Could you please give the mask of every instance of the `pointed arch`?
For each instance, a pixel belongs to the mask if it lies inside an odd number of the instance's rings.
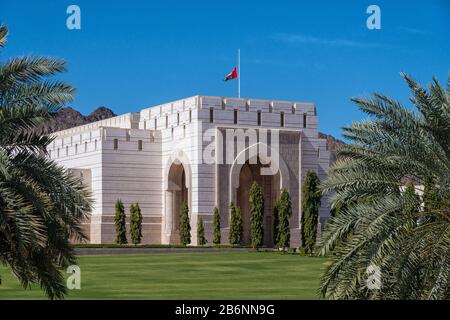
[[[229,198],[231,202],[236,202],[236,193],[239,186],[239,178],[242,167],[247,161],[253,161],[256,163],[258,159],[265,164],[271,164],[271,167],[277,168],[279,169],[271,174],[280,173],[280,183],[279,188],[281,189],[285,188],[289,191],[289,178],[290,180],[289,170],[283,158],[279,155],[278,151],[270,147],[266,144],[259,142],[248,147],[240,152],[235,159],[230,169],[230,183]],[[274,157],[268,156],[257,151],[262,147],[267,149],[265,150],[270,150],[270,155],[278,153],[278,158]]]
[[[185,200],[191,213],[191,198],[192,173],[189,159],[183,150],[177,149],[167,159],[164,171],[164,189],[163,196],[164,212],[162,228],[162,243],[179,243],[178,227],[179,219],[182,204]]]

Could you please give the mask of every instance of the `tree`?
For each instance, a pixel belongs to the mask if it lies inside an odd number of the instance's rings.
[[[289,193],[286,189],[282,189],[278,203],[277,209],[278,211],[278,226],[277,243],[276,243],[279,248],[289,248],[290,244],[290,233],[289,220],[292,214],[292,208],[291,199]]]
[[[249,201],[250,205],[251,233],[251,237],[252,247],[255,248],[263,244],[264,236],[264,202],[263,191],[260,185],[254,180],[251,187]]]
[[[213,243],[217,245],[221,243],[221,233],[220,220],[220,216],[219,211],[217,207],[215,207],[213,211]]]
[[[314,247],[316,243],[317,235],[318,215],[320,204],[321,204],[320,181],[316,173],[312,171],[308,171],[302,188],[302,205],[301,228],[301,245],[304,252],[309,254],[313,253]]]
[[[438,189],[436,187],[432,177],[428,176],[427,175],[424,179],[423,204],[424,203],[425,210],[432,210],[435,208],[439,208],[441,205],[438,193]]]
[[[405,197],[409,197],[413,198],[413,196],[416,200],[414,202],[415,206],[411,207],[411,213],[414,213],[420,211],[420,206],[417,206],[417,204],[421,202],[420,196],[416,194],[415,188],[414,184],[410,181],[407,182],[404,194]]]
[[[369,119],[355,123],[345,129],[345,137],[350,143],[339,151],[341,158],[330,169],[328,178],[322,186],[323,191],[333,193],[333,205],[345,204],[345,208],[326,225],[322,238],[321,254],[331,253],[331,262],[321,280],[321,291],[323,296],[331,298],[396,299],[449,299],[450,259],[450,218],[449,203],[434,205],[429,192],[431,188],[441,201],[450,198],[450,106],[449,102],[450,88],[450,76],[446,91],[435,78],[427,89],[421,87],[408,75],[402,74],[412,93],[411,101],[417,110],[413,110],[386,96],[376,93],[370,98],[358,98],[352,99],[361,110],[369,115]],[[366,272],[370,266],[377,266],[382,272],[382,286],[376,290],[368,290]],[[424,206],[409,185],[405,192],[400,192],[405,179],[413,180],[420,185],[425,185]]]
[[[180,239],[181,244],[186,245],[191,243],[191,233],[190,235],[191,229],[189,215],[189,210],[188,206],[186,202],[183,202],[181,210],[180,219],[179,231]]]
[[[242,219],[241,212],[240,208],[235,206],[233,202],[231,202],[230,205],[230,213],[231,217],[229,235],[229,243],[233,245],[239,245],[242,243],[243,233],[243,224]]]
[[[203,220],[201,217],[198,219],[197,226],[197,236],[198,244],[200,245],[204,245],[207,243],[207,239],[205,237],[205,232]]]
[[[134,204],[132,204],[130,208],[130,228],[131,242],[136,245],[141,243],[142,235],[142,222],[143,218],[141,212],[141,210],[138,203]]]
[[[345,205],[341,204],[336,206],[332,208],[331,207],[330,213],[332,218],[337,217],[340,213],[343,209],[344,211],[344,206]]]
[[[114,218],[116,233],[116,243],[119,244],[127,244],[126,229],[126,216],[124,208],[124,206],[121,200],[120,199],[116,201],[115,208],[115,220]]]
[[[0,264],[8,266],[25,289],[32,283],[38,283],[50,299],[63,298],[66,292],[65,279],[63,272],[69,265],[76,264],[75,252],[69,240],[82,241],[88,240],[80,224],[88,218],[92,208],[92,201],[89,193],[81,181],[48,157],[47,146],[54,140],[52,136],[42,135],[40,129],[42,124],[51,119],[53,114],[73,98],[74,88],[64,82],[47,79],[66,70],[64,61],[43,57],[17,57],[0,63]],[[0,48],[4,48],[8,31],[6,26],[0,25]]]

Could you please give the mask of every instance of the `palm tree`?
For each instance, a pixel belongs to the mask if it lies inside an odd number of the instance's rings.
[[[0,263],[9,266],[13,273],[24,287],[37,282],[50,298],[63,298],[66,290],[63,282],[64,278],[61,269],[76,262],[73,249],[70,244],[69,239],[81,240],[85,239],[80,227],[80,222],[86,218],[91,209],[90,195],[83,186],[81,182],[48,158],[46,148],[53,138],[49,136],[41,135],[37,127],[52,117],[50,116],[71,99],[75,89],[62,82],[43,79],[66,70],[64,61],[40,57],[19,57],[0,63]],[[0,25],[0,48],[5,46],[8,31],[6,26]]]
[[[352,99],[360,109],[369,115],[369,119],[353,124],[345,130],[345,137],[353,143],[340,149],[341,159],[332,168],[328,179],[323,186],[323,191],[333,193],[332,206],[342,208],[326,227],[320,254],[330,253],[331,263],[321,280],[321,295],[330,298],[411,299],[449,299],[450,293],[450,76],[445,90],[435,78],[427,89],[422,88],[408,75],[402,74],[412,92],[411,101],[417,110],[409,110],[396,101],[376,92],[370,99]],[[423,200],[403,189],[407,181],[413,181],[417,192],[426,181],[432,181],[437,200],[432,205],[422,206]],[[381,286],[375,289],[367,284],[368,273],[378,267]]]

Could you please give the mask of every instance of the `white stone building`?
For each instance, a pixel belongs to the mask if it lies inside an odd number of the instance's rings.
[[[95,204],[90,220],[85,222],[85,229],[91,243],[113,243],[115,239],[114,208],[116,200],[121,199],[125,206],[128,219],[130,203],[138,202],[143,213],[143,243],[178,243],[178,224],[181,204],[184,200],[189,205],[192,237],[192,245],[197,243],[196,231],[198,218],[203,217],[208,242],[212,243],[212,213],[215,206],[219,208],[221,219],[222,243],[228,242],[229,206],[231,201],[241,207],[244,223],[244,243],[250,242],[250,224],[248,196],[251,183],[254,179],[262,185],[265,197],[265,245],[272,245],[273,205],[282,188],[286,188],[291,195],[293,211],[290,223],[292,246],[298,246],[300,241],[301,201],[301,184],[308,170],[316,171],[321,180],[325,178],[330,158],[325,139],[318,139],[316,106],[310,103],[200,96],[196,96],[144,109],[137,113],[129,113],[105,120],[57,132],[55,141],[49,146],[50,157],[82,178],[92,191]],[[321,222],[330,216],[327,200],[323,198],[320,213]],[[245,138],[239,143],[229,144],[236,140],[232,135],[240,136],[243,132]],[[276,169],[271,174],[263,173],[268,167]]]

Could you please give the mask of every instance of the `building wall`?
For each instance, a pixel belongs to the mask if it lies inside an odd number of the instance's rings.
[[[103,128],[102,160],[103,204],[103,209],[101,222],[102,226],[101,243],[110,243],[115,241],[115,231],[114,222],[115,202],[120,198],[124,204],[128,221],[130,216],[129,209],[131,204],[138,203],[143,217],[143,243],[159,243],[161,238],[162,204],[161,200],[162,172],[160,136],[158,132],[135,129]],[[138,149],[139,141],[142,141],[142,150]],[[114,142],[115,138],[117,142],[117,149],[114,149]]]
[[[102,156],[102,144],[101,129],[94,129],[91,131],[75,131],[71,134],[67,131],[62,135],[57,137],[48,148],[49,156],[58,163],[67,168],[74,169],[90,170],[91,182],[87,187],[92,193],[92,197],[94,201],[92,213],[89,223],[93,221],[97,221],[98,217],[101,217],[103,210]],[[87,234],[91,243],[101,243],[101,231],[98,226],[91,224]]]
[[[130,127],[138,128],[138,122],[130,122],[128,117],[118,117],[116,122],[113,117],[107,124],[115,124],[120,127],[102,127],[103,121],[96,128],[94,123],[92,127],[83,126],[84,132],[79,127],[61,132],[49,148],[50,157],[65,167],[87,170],[91,172],[91,186],[87,185],[91,189],[94,202],[94,207],[90,220],[89,237],[91,243],[111,243],[115,241],[115,229],[114,224],[115,202],[120,198],[124,204],[128,223],[129,221],[129,208],[132,203],[139,203],[143,217],[143,242],[150,243],[159,243],[161,236],[162,206],[161,197],[162,187],[161,137],[159,132],[136,129]],[[138,140],[142,140],[142,150],[138,150]],[[113,148],[115,138],[117,142],[117,149]]]
[[[318,138],[316,108],[314,104],[293,102],[199,96],[188,98],[141,110],[140,113],[132,113],[56,133],[57,138],[51,148],[51,157],[66,167],[89,170],[92,178],[92,189],[95,202],[90,224],[90,241],[94,243],[114,242],[115,234],[113,221],[115,201],[119,198],[123,201],[129,215],[129,204],[139,202],[144,218],[144,243],[168,243],[167,226],[170,222],[166,215],[167,180],[171,165],[176,159],[181,160],[190,174],[188,195],[191,219],[192,243],[196,244],[197,218],[203,217],[208,241],[212,242],[212,212],[215,205],[220,208],[223,232],[222,241],[227,242],[230,164],[204,163],[203,154],[209,152],[212,143],[216,148],[221,141],[216,141],[216,132],[230,128],[280,130],[280,153],[290,172],[289,188],[293,202],[294,215],[291,220],[291,233],[294,245],[298,245],[300,240],[301,202],[301,185],[308,169],[317,172],[321,180],[325,178],[329,163],[329,155],[325,140]],[[322,220],[329,216],[328,202],[323,200],[320,215]],[[142,150],[138,150],[138,140],[142,140]],[[210,134],[211,140],[203,139],[206,133]],[[236,109],[237,123],[233,122]],[[119,147],[114,149],[115,138]],[[260,112],[261,124],[257,123]],[[209,121],[213,112],[213,122]]]

